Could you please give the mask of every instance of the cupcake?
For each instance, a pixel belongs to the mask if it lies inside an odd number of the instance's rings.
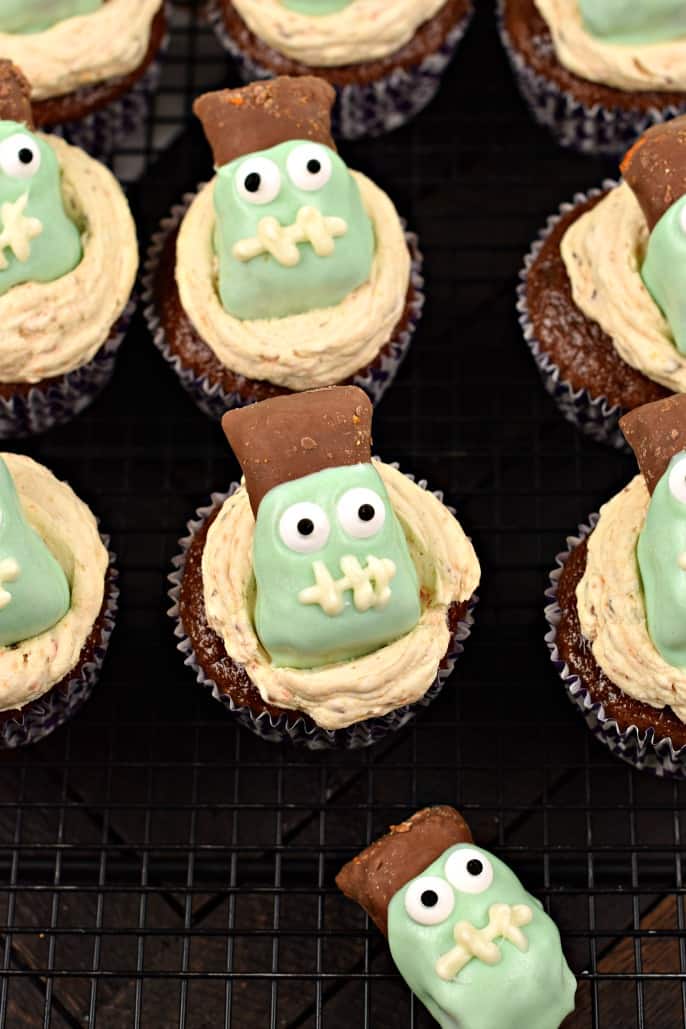
[[[640,473],[569,539],[567,551],[559,555],[548,593],[551,602],[545,613],[551,629],[546,637],[553,662],[560,673],[571,701],[580,709],[594,733],[614,752],[639,768],[647,768],[662,776],[686,777],[686,395],[675,395],[632,411],[621,419],[622,429],[637,458]]]
[[[686,111],[686,9],[682,0],[654,0],[630,4],[623,0],[498,0],[501,36],[520,90],[537,121],[552,131],[559,144],[592,154],[618,154],[649,127]]]
[[[650,129],[626,155],[621,166],[623,181],[575,198],[573,205],[564,205],[548,223],[527,258],[519,291],[518,307],[523,331],[547,387],[566,417],[595,438],[619,447],[625,444],[617,423],[622,413],[686,389],[686,116]]]
[[[209,18],[222,45],[233,55],[244,82],[282,75],[315,75],[326,80],[335,88],[339,99],[334,112],[336,134],[349,139],[382,135],[408,122],[432,100],[472,16],[472,0],[374,0],[210,0],[208,7]]]
[[[89,404],[111,378],[115,359],[131,311],[130,298],[137,272],[138,257],[136,231],[125,197],[113,176],[103,165],[56,136],[34,132],[28,83],[11,63],[0,61],[0,322],[3,327],[0,343],[0,438],[38,433],[68,420]]]
[[[142,124],[150,97],[157,85],[158,71],[156,59],[165,37],[164,0],[4,0],[0,7],[0,55],[22,68],[30,82],[35,122],[38,128],[54,130],[71,142],[100,157],[108,156],[125,135]]]
[[[446,805],[422,809],[378,839],[344,866],[335,881],[342,892],[362,907],[387,939],[393,960],[406,983],[443,1029],[556,1029],[573,1009],[576,983],[562,952],[559,931],[537,898],[528,893],[510,868],[492,854],[475,845],[468,825],[456,810]]]
[[[267,739],[289,738],[313,748],[367,746],[385,733],[406,723],[417,709],[437,695],[469,633],[474,595],[481,571],[471,543],[440,498],[393,467],[371,458],[371,403],[357,387],[332,387],[273,399],[227,413],[222,425],[243,470],[244,483],[218,495],[191,522],[172,576],[172,616],[181,651],[199,679],[245,725]]]
[[[60,482],[49,470],[25,456],[7,453],[0,455],[0,748],[11,748],[38,741],[66,721],[90,697],[106,652],[114,623],[117,594],[113,558],[91,512],[66,483]]]
[[[229,408],[290,392],[354,381],[377,401],[391,382],[408,347],[423,304],[421,262],[415,237],[406,233],[390,199],[364,175],[350,171],[337,153],[330,132],[330,113],[335,91],[322,79],[284,78],[204,95],[193,105],[213,150],[216,176],[173,213],[153,240],[146,267],[145,291],[146,315],[155,342],[201,410],[217,420]]]

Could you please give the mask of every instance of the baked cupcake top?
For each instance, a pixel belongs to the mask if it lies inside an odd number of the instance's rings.
[[[335,387],[277,398],[226,413],[222,424],[245,473],[245,484],[226,500],[208,532],[201,564],[207,621],[223,641],[228,655],[245,669],[266,703],[307,713],[324,729],[341,728],[415,701],[431,686],[451,641],[447,615],[452,602],[467,602],[479,581],[479,566],[474,551],[455,519],[438,499],[391,467],[371,460],[371,404],[364,392],[354,387]]]
[[[557,58],[563,66],[583,79],[626,91],[660,91],[671,92],[686,90],[686,8],[681,0],[640,0],[639,4],[628,0],[535,0],[536,6],[550,28]]]
[[[0,319],[3,329],[0,345],[0,382],[35,382],[61,374],[85,364],[101,347],[127,303],[134,284],[138,260],[136,232],[125,197],[113,176],[103,165],[56,137],[33,132],[28,82],[10,62],[0,60]]]
[[[576,983],[562,953],[559,932],[539,901],[526,891],[514,873],[494,855],[475,845],[468,825],[455,809],[442,806],[423,809],[376,841],[343,868],[335,881],[344,894],[359,903],[387,936],[393,959],[406,982],[443,1029],[500,1029],[504,1024],[555,1029],[573,1008]]]

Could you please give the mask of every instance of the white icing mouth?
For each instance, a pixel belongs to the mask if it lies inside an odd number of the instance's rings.
[[[534,916],[530,907],[526,905],[493,904],[489,909],[489,920],[488,925],[480,929],[468,921],[459,921],[452,930],[457,945],[439,958],[435,966],[436,974],[445,981],[453,980],[471,960],[476,959],[488,965],[498,964],[502,958],[502,951],[497,940],[502,939],[509,941],[521,952],[528,951],[529,941],[520,928],[529,924]]]
[[[266,216],[259,221],[256,236],[239,240],[233,247],[233,255],[239,262],[247,262],[266,253],[272,256],[277,262],[285,267],[296,267],[302,258],[297,243],[309,243],[318,257],[331,256],[335,248],[335,239],[345,235],[349,229],[345,219],[332,216],[324,216],[317,208],[307,205],[299,209],[294,224],[283,227],[274,216]]]
[[[362,613],[374,608],[379,609],[386,607],[391,597],[390,581],[395,577],[397,569],[394,562],[387,558],[379,558],[369,555],[364,568],[354,555],[346,555],[340,558],[339,563],[343,576],[335,580],[322,560],[313,561],[313,569],[315,584],[300,591],[298,598],[299,602],[305,605],[318,604],[328,616],[336,616],[344,610],[343,594],[347,591],[352,591],[354,607]]]

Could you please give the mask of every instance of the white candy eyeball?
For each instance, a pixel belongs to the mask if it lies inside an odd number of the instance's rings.
[[[405,907],[407,913],[413,921],[422,925],[436,925],[446,920],[451,914],[454,908],[455,900],[453,889],[444,879],[434,876],[424,876],[412,882],[406,891],[404,899]]]
[[[240,165],[235,174],[235,183],[238,194],[249,203],[257,205],[262,205],[272,202],[279,194],[281,187],[281,173],[276,163],[267,158],[259,156],[250,157]]]
[[[327,543],[330,532],[329,520],[324,510],[317,504],[310,502],[300,502],[289,507],[282,515],[279,522],[279,534],[286,547],[298,553],[311,553],[322,549]]]
[[[681,459],[674,465],[669,474],[668,485],[670,491],[675,499],[681,503],[686,505],[686,457]]]
[[[484,892],[490,887],[493,881],[493,868],[491,863],[483,853],[471,848],[466,848],[454,852],[448,859],[445,866],[445,874],[447,879],[456,890],[462,893],[477,894]]]
[[[332,170],[332,162],[326,147],[312,143],[307,143],[293,149],[287,158],[287,168],[290,179],[297,188],[307,191],[315,191],[324,187],[331,178]]]
[[[381,530],[385,522],[386,514],[386,508],[383,500],[374,490],[362,487],[349,489],[340,499],[337,506],[337,514],[340,525],[346,533],[356,539],[365,539],[375,535]]]
[[[26,133],[16,133],[0,143],[0,170],[12,178],[27,179],[36,175],[41,165],[41,154],[37,142]]]

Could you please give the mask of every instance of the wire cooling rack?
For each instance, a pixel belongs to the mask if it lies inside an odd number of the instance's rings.
[[[564,696],[544,647],[543,594],[549,569],[567,534],[630,478],[633,461],[577,437],[545,397],[515,321],[514,288],[523,254],[540,225],[560,201],[614,173],[613,164],[565,154],[532,125],[515,92],[487,2],[481,7],[438,99],[413,125],[383,140],[343,148],[346,158],[385,186],[420,237],[426,256],[428,304],[412,353],[376,417],[375,450],[445,491],[483,558],[483,582],[474,635],[442,695],[412,726],[363,753],[314,753],[266,743],[239,729],[184,668],[166,617],[165,577],[186,521],[212,491],[225,488],[238,471],[219,430],[196,412],[154,349],[139,317],[130,332],[113,384],[91,410],[63,429],[20,447],[70,481],[111,531],[121,570],[122,606],[110,655],[94,698],[70,725],[35,747],[0,757],[0,1026],[5,1027],[191,1029],[382,1029],[433,1025],[396,974],[381,936],[333,886],[337,868],[378,833],[424,804],[451,802],[464,812],[478,840],[508,861],[559,922],[570,963],[579,978],[578,1009],[565,1029],[677,1029],[684,1026],[686,967],[683,896],[684,787],[632,771],[597,744]],[[172,203],[209,173],[209,152],[189,114],[194,93],[233,80],[231,67],[192,7],[177,7],[159,96],[147,131],[116,158],[115,167],[126,181],[143,242]]]

